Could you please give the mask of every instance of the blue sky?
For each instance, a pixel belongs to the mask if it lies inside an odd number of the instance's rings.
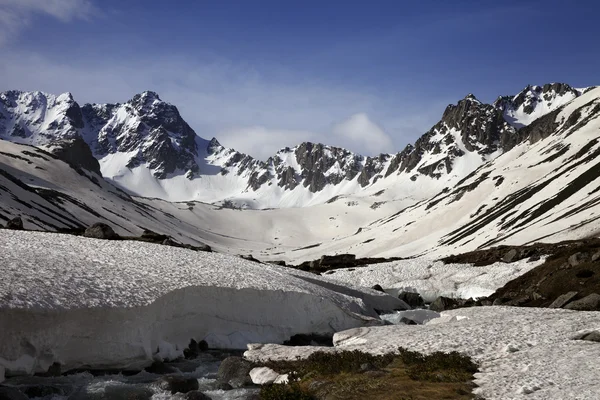
[[[55,0],[0,0],[0,89],[42,90],[53,93],[72,92],[79,102],[123,102],[142,90],[156,90],[164,100],[174,103],[199,135],[206,138],[216,136],[223,144],[265,159],[279,148],[308,140],[343,146],[365,154],[399,151],[431,127],[440,117],[445,107],[472,92],[483,101],[492,102],[498,95],[515,94],[526,85],[560,81],[579,87],[600,84],[597,18],[600,6],[591,1],[386,1],[254,1]]]

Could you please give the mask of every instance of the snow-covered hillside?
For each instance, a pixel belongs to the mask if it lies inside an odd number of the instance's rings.
[[[319,249],[322,253],[351,252],[365,256],[412,256],[426,253],[432,256],[463,252],[477,248],[503,244],[519,245],[539,241],[557,241],[599,234],[598,221],[600,154],[600,88],[591,90],[519,131],[526,139],[507,152],[479,168],[453,187],[449,187],[431,198],[417,203],[370,224],[352,237],[323,244]],[[296,253],[296,257],[310,259],[316,254],[299,254],[308,249]]]
[[[247,261],[223,254],[196,252],[166,246],[126,241],[107,241],[50,233],[19,232],[0,230],[0,254],[3,278],[0,282],[0,363],[8,374],[43,372],[56,361],[66,370],[85,366],[89,368],[134,368],[151,364],[153,357],[172,358],[181,355],[191,340],[206,340],[213,348],[243,348],[251,341],[281,343],[295,334],[330,333],[353,327],[382,324],[374,310],[404,309],[406,305],[397,298],[372,290],[337,284],[300,271]]]

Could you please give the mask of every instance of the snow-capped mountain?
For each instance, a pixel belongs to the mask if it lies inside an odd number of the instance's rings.
[[[323,203],[339,195],[363,196],[387,192],[385,198],[409,197],[414,201],[422,200],[442,189],[459,181],[482,164],[509,150],[523,138],[517,134],[517,128],[553,110],[582,92],[565,84],[552,84],[541,87],[529,86],[517,96],[500,98],[492,105],[482,103],[471,94],[446,109],[440,121],[413,144],[396,154],[384,154],[374,157],[366,157],[341,148],[306,142],[280,151],[265,162],[224,147],[215,139],[203,140],[183,119],[175,106],[161,100],[157,93],[147,91],[122,104],[86,104],[81,108],[69,93],[55,96],[39,92],[8,91],[0,94],[0,138],[45,148],[73,165],[98,173],[130,194],[174,201],[196,200],[219,204],[228,204],[249,208],[302,206]]]
[[[541,117],[581,95],[585,89],[577,89],[563,83],[553,83],[540,86],[533,86],[529,85],[518,94],[514,96],[501,96],[494,102],[494,106],[502,111],[505,119],[507,121],[516,128],[520,128],[524,126],[528,125],[536,119]]]
[[[219,145],[216,140],[208,141],[205,158],[198,156],[200,168],[215,168],[215,173],[190,180],[183,175],[184,182],[243,182],[247,194],[266,193],[274,187],[285,195],[292,196],[300,189],[309,194],[311,183],[318,191],[323,178],[311,179],[310,172],[326,170],[325,179],[331,180],[313,196],[335,196],[324,203],[304,208],[291,208],[241,211],[195,201],[176,202],[131,196],[94,172],[65,163],[49,152],[27,145],[0,140],[0,219],[5,221],[17,215],[24,216],[25,227],[46,230],[80,229],[102,219],[124,235],[139,235],[144,228],[170,235],[186,243],[204,242],[221,251],[255,255],[261,259],[281,259],[295,262],[314,259],[323,254],[354,253],[360,256],[406,256],[422,254],[445,254],[499,244],[521,244],[533,241],[555,241],[595,234],[598,209],[598,170],[600,119],[600,88],[591,89],[519,130],[499,119],[504,110],[480,102],[470,96],[447,109],[442,120],[401,157],[362,158],[344,150],[322,145],[306,144],[283,150],[266,162],[260,162]],[[363,190],[357,182],[370,162],[373,175],[370,182]],[[266,181],[256,174],[257,191],[247,185],[254,172],[268,173]],[[346,176],[353,163],[364,166],[351,178]],[[30,135],[15,141],[24,141],[27,137],[42,140],[42,135]],[[153,181],[176,182],[168,178],[161,180],[149,174]],[[116,152],[105,157],[121,157],[123,153]],[[14,122],[4,117],[5,127]],[[426,168],[434,163],[444,167]],[[276,180],[284,176],[282,187]],[[291,166],[294,173],[285,174]]]

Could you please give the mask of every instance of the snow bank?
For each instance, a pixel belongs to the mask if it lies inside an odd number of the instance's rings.
[[[419,292],[426,302],[430,302],[439,296],[458,298],[470,298],[487,297],[510,281],[520,276],[544,262],[543,258],[537,261],[528,262],[527,258],[510,264],[500,262],[482,267],[476,267],[470,264],[449,264],[424,258],[416,258],[366,266],[359,268],[335,270],[326,277],[340,282],[353,284],[369,287],[379,284],[388,292],[397,295],[399,291]]]
[[[331,333],[349,328],[382,323],[373,309],[390,310],[404,306],[398,299],[369,290],[349,289],[339,284],[335,287],[313,275],[310,280],[289,273],[286,268],[256,263],[223,254],[197,252],[171,247],[131,241],[105,241],[65,235],[0,230],[0,327],[0,367],[5,367],[7,375],[43,371],[56,361],[66,370],[76,368],[140,368],[156,358],[170,358],[180,355],[191,339],[207,341],[211,347],[244,348],[248,342],[281,342],[298,333]]]
[[[440,351],[458,351],[472,357],[480,365],[480,373],[476,374],[477,387],[473,392],[489,400],[530,399],[596,399],[600,390],[600,368],[597,361],[600,356],[600,343],[572,339],[579,334],[600,328],[600,312],[576,312],[567,310],[505,307],[475,307],[444,312],[439,320],[433,320],[425,325],[399,325],[357,328],[336,334],[334,338],[335,350],[358,350],[378,354],[395,351],[399,346],[425,353]],[[250,346],[245,356],[252,360],[283,359],[307,356],[322,348],[308,347],[290,349],[278,345]]]

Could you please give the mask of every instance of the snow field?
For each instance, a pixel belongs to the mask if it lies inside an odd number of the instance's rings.
[[[426,302],[431,302],[440,296],[456,298],[470,298],[487,297],[510,281],[536,267],[544,262],[544,258],[531,262],[525,259],[512,263],[499,262],[483,267],[477,267],[467,264],[445,264],[440,261],[435,261],[425,258],[418,258],[371,265],[357,268],[335,270],[326,277],[340,282],[355,284],[366,287],[371,287],[379,283],[388,293],[397,296],[400,291],[418,292]]]
[[[600,312],[577,312],[568,310],[506,307],[493,307],[468,308],[443,312],[441,318],[432,320],[424,325],[397,325],[358,328],[334,334],[334,348],[325,351],[344,350],[358,350],[375,354],[381,354],[394,351],[401,347],[425,353],[440,351],[458,351],[472,357],[480,366],[480,372],[475,375],[477,387],[473,393],[489,400],[500,400],[597,399],[600,392],[600,367],[597,361],[600,356],[600,344],[572,339],[579,334],[600,329]],[[289,348],[277,345],[250,345],[244,357],[257,361],[271,359],[293,359],[297,357],[306,357],[312,353],[324,349],[317,347]]]
[[[350,288],[321,281],[316,275],[304,280],[302,273],[289,274],[286,268],[256,263],[221,254],[196,252],[165,246],[126,241],[105,241],[58,234],[6,231],[0,231],[0,255],[2,259],[0,289],[0,364],[8,374],[42,372],[56,361],[66,370],[77,368],[140,368],[155,359],[170,358],[180,355],[191,339],[208,341],[210,347],[243,348],[250,342],[282,342],[297,333],[331,333],[353,327],[382,323],[373,309],[390,310],[405,307],[400,300],[366,289]]]

